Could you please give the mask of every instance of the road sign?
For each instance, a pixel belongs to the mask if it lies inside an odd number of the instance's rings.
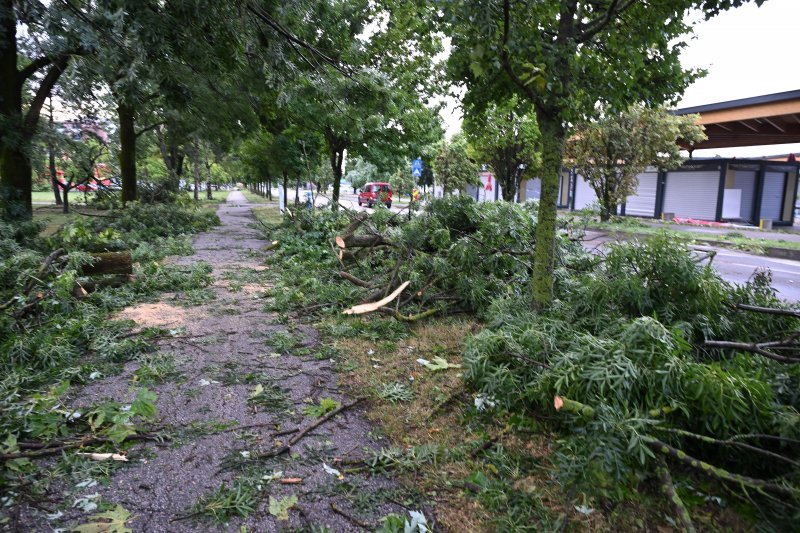
[[[422,163],[421,158],[417,158],[417,159],[412,160],[412,176],[415,177],[420,177],[421,175],[422,167]]]

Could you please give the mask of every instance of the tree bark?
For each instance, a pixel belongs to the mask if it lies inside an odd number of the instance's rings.
[[[86,265],[81,268],[80,274],[88,276],[91,275],[117,274],[132,274],[132,258],[130,252],[106,252],[102,253],[95,253],[91,254],[95,261],[92,265]]]
[[[63,196],[62,211],[65,215],[69,213],[69,198],[68,200],[69,192],[69,188],[65,188],[63,192]]]
[[[62,201],[60,187],[58,183],[55,161],[55,148],[51,140],[48,144],[48,163],[51,185],[54,195],[56,205],[62,205]],[[52,135],[53,123],[53,113],[52,96],[50,100],[49,119],[49,123],[51,130]]]
[[[199,201],[200,168],[199,140],[195,135],[193,142],[193,149],[192,153],[193,163],[194,191],[194,197],[195,203]]]
[[[333,174],[333,190],[332,194],[331,207],[334,211],[338,209],[340,190],[340,185],[343,172],[342,166],[343,162],[343,155],[346,148],[346,144],[332,134],[331,132],[326,133],[326,141],[328,146],[330,163]]]
[[[136,201],[138,192],[136,170],[136,141],[134,107],[126,103],[120,102],[117,109],[120,128],[119,136],[120,142],[119,163],[120,161],[120,173],[122,189],[122,199],[123,205],[127,202]]]
[[[541,193],[535,237],[534,262],[532,280],[532,295],[534,307],[540,309],[549,306],[553,297],[553,273],[554,269],[558,194],[563,152],[566,134],[560,118],[540,111],[537,115],[542,136],[542,160]]]
[[[287,190],[288,184],[288,172],[284,170],[283,173],[283,193],[284,207],[288,209],[288,194]]]
[[[0,6],[0,80],[4,80],[0,84],[0,117],[4,122],[4,129],[22,131],[22,85],[17,68],[16,20],[12,0],[3,0]],[[25,211],[32,214],[32,206],[26,206],[26,196],[30,200],[30,168],[23,154],[19,141],[0,139],[0,198],[7,216],[15,218],[26,218]],[[28,182],[27,191],[25,185],[26,180]]]

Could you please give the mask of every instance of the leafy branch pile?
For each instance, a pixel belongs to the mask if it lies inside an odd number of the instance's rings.
[[[71,407],[70,384],[80,384],[120,371],[123,363],[152,351],[151,338],[164,332],[146,330],[136,335],[130,331],[131,323],[108,320],[110,313],[159,291],[197,288],[210,284],[210,268],[202,263],[188,268],[155,262],[169,254],[192,253],[188,234],[204,230],[219,222],[213,214],[167,206],[129,205],[124,211],[110,212],[107,216],[76,219],[47,240],[37,236],[41,227],[31,222],[16,223],[0,222],[0,465],[0,490],[3,508],[22,498],[34,501],[51,482],[33,462],[38,458],[62,455],[63,451],[81,447],[91,451],[117,448],[123,441],[152,437],[136,428],[139,423],[153,417],[155,396],[145,389],[139,389],[132,405],[104,404],[78,409]],[[102,278],[93,279],[94,292],[76,292],[76,288],[90,284],[83,271],[93,262],[91,252],[103,252],[128,249],[133,259],[133,274],[120,283],[101,283]]]
[[[273,292],[275,309],[305,313],[337,313],[363,305],[399,324],[438,314],[465,312],[483,317],[487,328],[466,341],[467,380],[500,411],[514,414],[514,420],[552,418],[556,402],[555,428],[563,435],[556,444],[557,479],[590,497],[609,502],[626,500],[652,480],[675,506],[669,514],[685,528],[693,527],[683,499],[701,505],[717,500],[782,525],[798,512],[800,365],[800,310],[777,298],[769,274],[759,273],[741,287],[724,282],[705,260],[663,234],[646,242],[610,245],[603,255],[588,255],[565,227],[557,246],[556,299],[548,311],[531,310],[529,289],[536,216],[536,205],[479,204],[467,199],[451,198],[432,202],[423,213],[411,219],[379,209],[370,217],[352,213],[303,213],[272,236],[278,239],[271,261],[281,267]],[[696,485],[706,492],[707,500],[696,502]],[[409,283],[393,300],[385,298]]]
[[[488,328],[467,341],[465,355],[470,381],[509,411],[540,415],[556,409],[566,413],[558,422],[565,436],[558,443],[557,459],[559,479],[595,496],[616,500],[630,497],[644,479],[656,479],[674,506],[674,515],[684,529],[693,525],[672,480],[672,474],[720,482],[705,490],[737,500],[773,524],[793,519],[800,509],[798,388],[800,373],[797,363],[800,315],[774,295],[768,274],[757,274],[749,283],[735,288],[721,279],[709,265],[701,265],[686,247],[662,236],[641,244],[612,245],[604,261],[590,272],[575,273],[561,284],[556,302],[548,312],[533,313],[519,300],[506,298],[494,301]],[[787,359],[782,363],[758,353],[753,347],[763,342]],[[714,342],[718,339],[737,339],[733,350]]]
[[[274,237],[279,240],[270,262],[281,266],[280,276],[273,291],[275,309],[286,311],[290,309],[303,313],[322,311],[337,312],[354,305],[379,302],[408,283],[392,302],[377,309],[402,321],[411,322],[436,314],[469,313],[483,314],[498,296],[521,296],[528,293],[535,226],[536,204],[478,203],[466,197],[449,197],[432,201],[421,214],[409,220],[403,215],[379,208],[371,217],[363,213],[300,213],[296,225],[285,225]],[[559,276],[565,276],[568,268],[584,268],[592,259],[565,234],[558,241]]]

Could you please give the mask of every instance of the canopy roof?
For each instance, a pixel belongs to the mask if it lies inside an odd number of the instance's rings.
[[[676,115],[700,114],[699,124],[704,125],[708,139],[693,146],[681,145],[688,149],[701,149],[752,146],[791,143],[800,143],[800,90],[791,91],[679,109],[673,111]]]

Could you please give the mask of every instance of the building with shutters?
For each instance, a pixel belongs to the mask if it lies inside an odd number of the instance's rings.
[[[619,214],[652,218],[661,218],[666,214],[681,218],[723,222],[735,222],[758,225],[761,220],[771,220],[774,226],[787,226],[793,224],[793,212],[798,184],[798,163],[764,160],[714,159],[691,159],[679,168],[660,172],[653,168],[638,175],[639,184],[636,193],[628,197],[626,202],[619,207]],[[573,172],[569,209],[577,210],[583,209],[597,201],[594,191],[580,175]]]
[[[666,171],[651,169],[638,175],[639,184],[636,193],[617,209],[623,215],[657,218],[670,214],[676,217],[720,222],[727,221],[758,225],[761,220],[770,220],[775,227],[793,225],[793,212],[798,190],[798,164],[793,156],[780,158],[748,159],[726,158],[690,159],[679,168]],[[691,154],[694,150],[779,144],[800,142],[800,90],[674,110],[677,115],[698,114],[709,139],[693,146],[683,146]],[[596,202],[597,198],[591,186],[574,170],[563,169],[559,191],[559,207],[580,210]],[[532,179],[520,185],[519,201],[539,199],[540,179]]]

